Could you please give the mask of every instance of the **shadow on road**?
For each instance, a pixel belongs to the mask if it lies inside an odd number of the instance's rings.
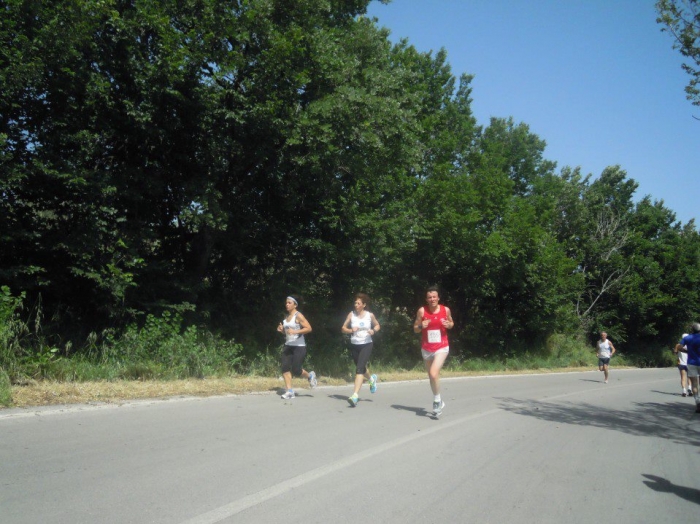
[[[414,407],[393,404],[391,407],[397,410],[413,412],[416,416],[423,416],[433,418],[432,412],[429,411],[424,408]]]
[[[653,390],[651,391],[654,393],[668,395],[676,397],[682,397],[682,394],[680,393],[673,393],[665,391]],[[691,395],[691,399],[692,401],[692,397]]]
[[[347,404],[348,396],[335,394],[330,394],[332,395],[328,395],[328,397],[337,400],[341,400]],[[372,400],[365,398],[360,397],[358,402],[373,402]]]
[[[676,485],[665,479],[654,475],[644,474],[642,475],[649,480],[642,481],[643,483],[653,490],[659,492],[666,493],[664,492],[672,493],[683,499],[699,504],[700,504],[700,490],[683,486]]]
[[[700,447],[700,437],[694,429],[700,417],[694,413],[694,405],[686,402],[650,402],[634,403],[633,408],[625,410],[607,408],[583,403],[538,401],[509,398],[496,398],[500,403],[501,409],[520,415],[534,417],[542,420],[560,423],[609,429],[637,436],[648,436],[664,438],[677,443]]]

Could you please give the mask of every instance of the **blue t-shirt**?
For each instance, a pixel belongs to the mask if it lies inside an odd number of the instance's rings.
[[[700,366],[700,333],[694,333],[685,336],[681,339],[680,343],[682,346],[686,346],[687,350],[688,357],[687,361],[688,365]]]

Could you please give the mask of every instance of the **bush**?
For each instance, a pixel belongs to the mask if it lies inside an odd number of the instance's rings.
[[[20,360],[24,353],[24,349],[22,345],[22,338],[30,332],[29,327],[18,318],[18,314],[22,307],[25,294],[21,293],[19,297],[13,297],[10,290],[6,285],[0,288],[0,368],[4,368],[4,373],[10,376],[15,376],[19,374]]]
[[[120,366],[123,377],[141,379],[164,378],[168,379],[193,377],[200,378],[213,375],[224,375],[233,373],[242,361],[242,346],[230,340],[225,340],[206,330],[193,326],[183,329],[181,314],[165,311],[160,318],[148,314],[144,327],[130,325],[120,337],[115,337],[113,333],[106,333],[104,344],[100,352],[103,363]]]
[[[11,384],[10,379],[8,375],[4,369],[0,368],[0,405],[4,406],[8,406],[12,404]]]
[[[246,365],[247,373],[253,376],[272,377],[281,375],[280,360],[280,351],[278,347],[271,351],[269,347],[264,352],[259,354]]]

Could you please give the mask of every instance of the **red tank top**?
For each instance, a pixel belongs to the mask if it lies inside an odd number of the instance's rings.
[[[434,352],[438,350],[449,346],[446,329],[442,324],[442,320],[447,318],[445,306],[438,304],[438,310],[434,313],[430,313],[427,307],[424,307],[424,319],[430,320],[428,327],[422,330],[422,349],[430,352]]]

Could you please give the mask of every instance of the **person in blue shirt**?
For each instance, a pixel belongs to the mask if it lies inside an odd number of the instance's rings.
[[[676,351],[683,352],[687,352],[687,358],[688,376],[691,383],[692,390],[696,405],[696,413],[700,413],[700,397],[698,391],[698,378],[700,375],[700,323],[695,322],[691,327],[691,333],[683,337],[680,342],[676,345]]]

